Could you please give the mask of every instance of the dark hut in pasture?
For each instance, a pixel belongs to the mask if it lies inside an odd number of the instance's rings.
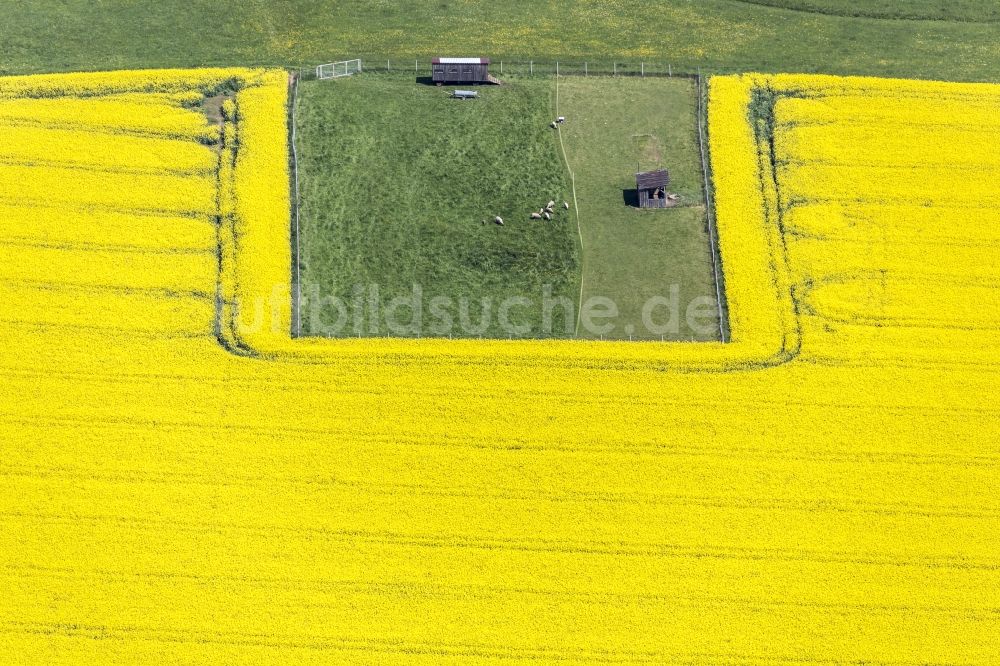
[[[657,170],[646,172],[636,173],[636,185],[639,208],[668,208],[668,202],[666,188],[669,182],[669,174],[667,170]]]
[[[490,75],[489,70],[490,60],[486,58],[459,58],[439,57],[432,60],[432,81],[439,85],[458,83],[487,83],[498,84],[501,82]]]

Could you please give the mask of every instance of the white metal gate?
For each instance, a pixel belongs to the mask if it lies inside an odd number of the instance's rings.
[[[334,79],[352,75],[362,71],[362,66],[360,59],[343,61],[321,65],[316,68],[316,75],[317,79]]]

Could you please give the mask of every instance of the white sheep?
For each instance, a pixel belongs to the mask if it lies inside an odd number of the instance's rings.
[[[538,213],[531,213],[530,215],[530,219],[534,219],[537,220],[542,219],[542,215]]]
[[[553,121],[550,125],[551,128],[556,129],[557,125],[555,121]]]
[[[502,226],[504,225],[504,221],[503,220],[500,216],[496,216],[494,220],[494,222],[498,225]]]
[[[547,220],[551,220],[551,216],[552,217],[550,213],[546,212],[545,214],[544,212],[544,218]]]
[[[554,207],[555,206],[555,202],[554,200],[550,200],[546,206],[547,209],[550,209]]]
[[[568,210],[570,209],[570,205],[568,202],[564,202],[564,204],[563,204],[565,209]]]

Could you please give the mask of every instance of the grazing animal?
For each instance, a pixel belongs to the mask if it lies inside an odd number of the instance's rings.
[[[494,222],[498,225],[502,226],[504,225],[504,221],[503,220],[500,216],[496,216],[494,220]]]
[[[542,219],[542,215],[538,213],[531,213],[530,215],[530,219]]]
[[[570,209],[570,206],[568,202],[564,202],[564,204],[563,204],[565,209],[568,210]]]
[[[564,123],[566,119],[564,116],[560,116],[557,118],[557,122],[560,123]]]
[[[556,122],[553,121],[550,125],[551,128],[555,129],[557,126]]]
[[[555,202],[556,201],[550,200],[546,206],[547,209],[550,209],[554,207],[555,206]]]
[[[545,212],[547,213],[544,213],[544,218],[547,220],[551,220],[551,215],[549,212]]]

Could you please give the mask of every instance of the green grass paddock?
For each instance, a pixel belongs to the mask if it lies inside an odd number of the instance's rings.
[[[497,312],[504,299],[524,298],[507,321],[524,329],[514,336],[690,340],[718,339],[718,323],[696,128],[696,88],[691,78],[560,77],[558,111],[569,119],[561,128],[567,158],[576,176],[576,207],[567,212],[561,202],[573,200],[557,136],[547,125],[555,114],[556,78],[511,79],[502,87],[480,87],[480,100],[449,100],[446,89],[418,83],[412,75],[367,74],[344,80],[302,84],[298,113],[300,174],[302,185],[303,332],[307,335],[442,335],[507,337],[512,334]],[[635,169],[669,168],[681,206],[666,210],[638,210],[632,203]],[[401,303],[393,328],[384,318],[393,299],[415,300],[414,284],[420,288],[421,326],[402,331],[398,324],[410,322],[411,306]],[[529,214],[552,198],[560,205],[552,222],[529,220]],[[442,305],[451,327],[428,311],[431,298],[449,299]],[[591,314],[605,312],[609,301],[618,312],[612,318],[576,317],[585,304]],[[490,326],[478,331],[483,298],[490,302]],[[656,298],[664,300],[643,317],[643,307]],[[545,298],[565,300],[545,311]],[[699,311],[695,320],[687,317],[689,305]],[[492,223],[496,214],[506,221],[502,227]],[[677,328],[666,327],[675,312]],[[466,299],[464,321],[459,306]]]
[[[544,326],[543,298],[577,300],[579,267],[576,226],[562,207],[552,222],[530,220],[528,215],[553,198],[562,204],[570,190],[554,132],[547,127],[553,116],[554,81],[547,78],[514,81],[500,87],[480,87],[480,100],[449,100],[447,89],[420,83],[411,75],[364,74],[344,81],[302,83],[297,117],[302,206],[303,332],[308,335],[450,335],[466,337],[566,337],[575,322],[571,309],[552,306],[552,326]],[[390,326],[386,316],[394,299],[407,299],[422,306],[420,326],[405,330]],[[393,321],[402,326],[412,322],[412,308],[401,301]],[[506,298],[527,299],[508,308],[506,320],[518,330],[505,326],[499,310]],[[480,331],[485,299],[489,302],[489,326]],[[444,318],[430,311],[434,297],[438,302]],[[503,227],[493,223],[497,214],[506,221]],[[378,308],[369,306],[376,288]]]
[[[707,234],[702,172],[697,139],[697,91],[693,80],[685,78],[653,78],[561,77],[559,107],[568,120],[562,131],[570,166],[575,174],[583,239],[583,300],[606,297],[616,302],[619,313],[613,329],[600,335],[581,327],[580,336],[610,338],[701,340],[720,338],[709,239]],[[647,169],[666,167],[672,175],[668,190],[681,195],[681,207],[662,210],[640,210],[625,203],[626,193],[634,189],[636,168]],[[655,297],[677,303],[652,307],[647,319],[656,327],[647,327],[642,310]],[[667,327],[672,312],[677,312],[677,328],[660,333],[660,327]],[[689,325],[687,310],[690,305],[694,316]]]

